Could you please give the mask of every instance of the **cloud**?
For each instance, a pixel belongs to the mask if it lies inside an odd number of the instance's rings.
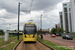
[[[0,9],[6,9],[6,11],[14,13],[17,13],[18,9],[18,2],[19,2],[23,3],[21,5],[21,10],[29,10],[30,8],[31,2],[32,0],[21,0],[23,1],[19,0],[11,0],[13,1],[9,0],[5,1],[7,0],[1,0],[0,3]],[[46,9],[50,10],[51,8],[51,10],[55,7],[53,6],[60,2],[63,0],[33,0],[32,8],[32,10],[38,11],[43,10],[48,10]]]
[[[41,28],[50,28],[50,29],[56,25],[54,24],[58,24],[59,22],[59,11],[63,9],[60,9],[61,4],[60,6],[60,4],[64,1],[67,2],[64,0],[33,0],[32,9],[31,13],[27,13],[27,12],[20,11],[20,28],[22,31],[24,23],[28,22],[28,20],[32,19],[35,24],[36,22],[37,26],[40,21],[40,15],[42,14],[43,15],[42,18],[42,25],[43,27]],[[0,27],[1,25],[0,29],[4,29],[5,30],[9,29],[9,24],[11,24],[10,29],[17,29],[17,28],[18,24],[17,26],[18,22],[18,2],[21,2],[22,3],[20,8],[22,9],[20,10],[30,10],[30,8],[31,0],[6,0],[8,1],[4,0],[1,0],[0,3],[0,15],[1,13],[0,18]]]
[[[6,9],[1,9],[0,12],[1,16],[0,14],[0,18],[8,19],[13,18],[14,18],[18,15],[16,14],[10,13],[5,10]]]
[[[63,0],[39,0],[37,1],[35,0],[33,3],[33,10],[50,10],[54,9],[54,6],[58,3],[62,1]],[[36,1],[36,4],[35,2]]]
[[[14,0],[10,1],[12,0],[6,0],[8,1],[4,0],[1,0],[0,3],[0,9],[4,9],[9,12],[12,13],[10,12],[16,13],[17,11],[17,6],[18,8],[17,4],[19,4]]]

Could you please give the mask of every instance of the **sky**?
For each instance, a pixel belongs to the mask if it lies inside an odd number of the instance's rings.
[[[31,1],[32,1],[32,0],[7,0],[8,1],[4,0],[0,0],[0,29],[7,30],[17,30],[18,26],[18,3],[20,2],[21,3],[20,6],[20,26],[19,26],[21,31],[22,29],[23,31],[23,27],[24,23],[28,22],[30,20],[34,20],[32,22],[36,23],[37,25],[37,27],[38,25],[40,29],[40,17],[42,13],[42,28],[44,29],[48,29],[49,28],[50,29],[56,26],[55,25],[55,24],[59,24],[60,23],[59,12],[62,11],[62,3],[71,1],[69,0],[33,0],[34,1],[32,3],[31,12],[29,13],[30,12],[25,12],[30,10]],[[23,11],[24,9],[25,11]]]

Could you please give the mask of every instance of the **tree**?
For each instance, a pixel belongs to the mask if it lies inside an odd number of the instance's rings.
[[[62,28],[58,27],[57,29],[57,33],[63,33],[64,31]]]
[[[42,32],[39,30],[38,29],[37,34],[40,34]]]
[[[36,32],[41,33],[41,31],[39,30]]]
[[[5,31],[9,31],[11,30],[7,30]]]
[[[16,29],[15,31],[17,31]]]
[[[23,30],[18,30],[21,32],[23,32]]]
[[[0,34],[4,34],[3,30],[0,30]]]
[[[52,28],[51,31],[52,34],[56,34],[56,28]]]
[[[68,30],[66,33],[70,33]]]

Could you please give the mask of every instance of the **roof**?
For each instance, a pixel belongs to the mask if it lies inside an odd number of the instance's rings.
[[[28,24],[35,24],[36,27],[37,25],[36,24],[31,22],[28,22],[23,25]]]

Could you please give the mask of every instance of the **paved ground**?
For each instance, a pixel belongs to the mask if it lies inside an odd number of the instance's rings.
[[[75,48],[75,39],[71,40],[62,39],[61,37],[52,37],[49,35],[43,35],[43,39],[46,40],[50,41],[57,44],[63,45],[68,47]]]

